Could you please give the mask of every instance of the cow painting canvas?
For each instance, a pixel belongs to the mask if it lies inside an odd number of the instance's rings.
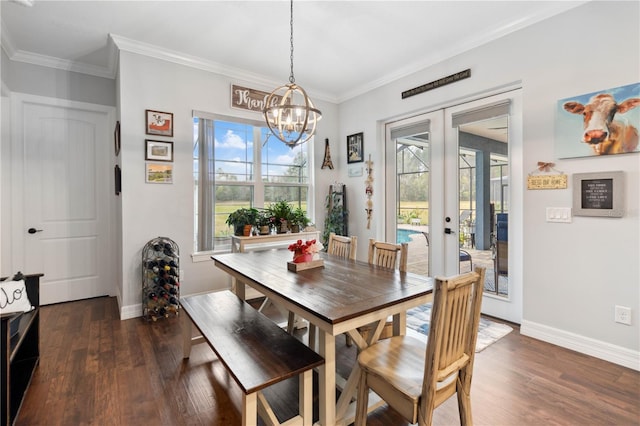
[[[558,101],[556,115],[556,132],[555,149],[557,158],[570,158],[590,156],[597,156],[640,152],[639,138],[638,134],[640,127],[640,83],[636,83],[611,89],[575,96]]]

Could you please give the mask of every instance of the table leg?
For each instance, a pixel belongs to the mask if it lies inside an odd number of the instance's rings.
[[[335,425],[336,405],[336,382],[335,337],[323,330],[320,330],[319,337],[319,354],[324,357],[325,363],[319,367],[319,424],[323,426],[330,426]]]
[[[182,315],[182,319],[181,323],[183,342],[183,358],[186,359],[190,357],[191,348],[192,344],[192,331],[191,326],[192,322],[189,316],[183,312]]]

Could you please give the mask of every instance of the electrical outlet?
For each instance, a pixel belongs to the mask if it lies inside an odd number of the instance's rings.
[[[615,305],[615,319],[614,317],[615,322],[628,325],[631,325],[631,308],[622,306]]]

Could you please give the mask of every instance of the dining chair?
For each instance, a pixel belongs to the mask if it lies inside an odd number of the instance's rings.
[[[336,235],[333,231],[329,235],[327,246],[327,254],[356,261],[357,243],[357,236],[349,236],[351,237]],[[308,334],[309,347],[314,348],[315,346],[315,341],[316,331],[315,326],[309,323]],[[295,321],[292,313],[289,313],[289,324]],[[350,344],[350,341],[347,335],[347,343]]]
[[[475,271],[448,278],[436,278],[429,333],[427,343],[410,336],[396,336],[379,342],[361,351],[358,357],[358,365],[361,371],[358,390],[355,426],[365,426],[367,417],[369,390],[373,391],[410,423],[422,425],[431,425],[434,410],[453,395],[457,394],[461,426],[472,425],[472,418],[470,393],[477,335],[480,317],[485,269],[477,266]]]
[[[350,259],[351,260],[356,260],[357,240],[357,236],[353,236],[349,237],[336,235],[334,232],[330,232],[327,248],[327,252],[328,254]]]
[[[378,241],[372,238],[369,239],[368,262],[369,264],[383,267],[391,269],[397,269],[402,272],[406,272],[407,268],[408,247],[408,243],[403,243],[397,244]],[[379,337],[381,339],[390,337],[393,333],[393,322],[390,318],[386,323]],[[366,341],[370,333],[374,331],[377,324],[374,323],[359,327],[358,330]],[[351,347],[352,341],[351,337],[347,335],[346,345]]]

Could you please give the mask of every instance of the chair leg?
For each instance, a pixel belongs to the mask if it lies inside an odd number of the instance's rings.
[[[360,379],[358,386],[358,392],[356,404],[356,410],[355,417],[354,426],[366,426],[367,417],[368,413],[368,403],[369,389],[366,382],[366,372],[361,369]]]
[[[345,342],[347,347],[351,347],[353,345],[353,341],[351,337],[346,333],[345,334]]]
[[[457,395],[459,412],[460,422],[461,426],[473,426],[471,406],[470,389],[466,389],[466,387],[458,378],[457,385]]]

